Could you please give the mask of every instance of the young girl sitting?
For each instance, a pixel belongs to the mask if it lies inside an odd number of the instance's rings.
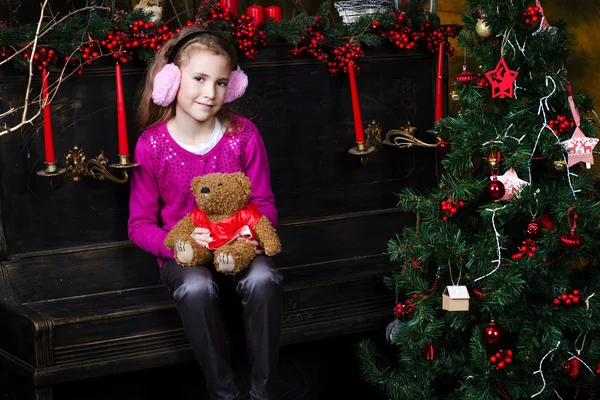
[[[252,182],[250,201],[258,206],[260,212],[275,226],[277,221],[277,213],[271,188],[268,161],[263,141],[255,125],[245,118],[225,112],[223,105],[241,96],[247,85],[247,77],[237,66],[236,51],[227,39],[207,29],[185,28],[159,50],[148,72],[138,111],[138,123],[144,130],[135,147],[134,160],[141,165],[134,173],[131,182],[130,215],[128,226],[129,237],[135,244],[158,257],[161,280],[172,293],[188,339],[206,377],[209,393],[213,399],[224,400],[244,398],[228,360],[229,355],[223,322],[219,315],[219,288],[212,275],[217,273],[212,266],[183,267],[174,262],[172,251],[163,246],[167,233],[179,220],[196,206],[189,184],[194,177],[215,172],[244,172]],[[258,255],[242,273],[232,276],[236,290],[243,299],[244,320],[251,372],[249,394],[252,399],[274,399],[278,384],[275,375],[279,350],[283,294],[282,277],[268,256]],[[205,246],[212,240],[208,230],[197,227],[190,236],[199,244]],[[258,247],[257,254],[263,253]]]

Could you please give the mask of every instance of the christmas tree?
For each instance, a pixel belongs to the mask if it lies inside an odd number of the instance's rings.
[[[391,399],[587,399],[600,392],[600,271],[597,261],[600,254],[598,188],[591,169],[597,130],[590,97],[570,86],[567,65],[569,45],[564,23],[546,18],[539,1],[511,0],[467,0],[469,12],[463,16],[464,27],[458,39],[461,47],[485,72],[479,76],[465,71],[455,78],[460,110],[458,116],[441,119],[435,126],[440,142],[447,144],[442,162],[444,170],[438,187],[425,194],[407,190],[399,194],[399,208],[418,215],[418,226],[406,228],[387,244],[391,258],[400,268],[385,281],[398,298],[385,336],[391,344],[380,346],[371,341],[360,342],[359,353],[365,378]]]

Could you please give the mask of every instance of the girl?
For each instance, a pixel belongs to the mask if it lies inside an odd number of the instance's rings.
[[[206,29],[186,28],[166,43],[157,53],[147,75],[138,112],[138,122],[142,128],[147,128],[140,137],[135,148],[134,159],[140,165],[132,177],[128,230],[130,239],[141,248],[157,256],[161,280],[172,293],[188,339],[206,377],[209,393],[213,399],[224,400],[243,398],[228,361],[228,352],[223,322],[219,316],[218,303],[219,288],[212,275],[213,267],[183,267],[174,262],[172,252],[163,245],[167,233],[181,218],[195,207],[195,201],[189,185],[194,177],[214,172],[244,172],[252,182],[251,202],[257,204],[260,211],[275,226],[277,218],[266,151],[258,130],[249,120],[226,112],[222,105],[242,95],[247,84],[247,78],[239,68],[232,72],[237,65],[235,50],[230,42],[219,34]],[[244,320],[251,372],[249,394],[252,399],[274,399],[277,387],[275,373],[279,349],[283,293],[282,278],[269,257],[259,254],[245,271],[232,277],[237,292],[243,298]],[[212,239],[208,230],[197,227],[190,237],[205,247]]]

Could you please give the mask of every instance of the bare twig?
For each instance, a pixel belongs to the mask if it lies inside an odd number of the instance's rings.
[[[110,10],[106,7],[96,7],[90,6],[92,7],[85,7],[74,11],[66,15],[59,20],[55,22],[44,30],[43,32],[39,34],[39,38],[43,37],[43,36],[57,25],[61,23],[73,15],[80,12],[93,9],[99,9]],[[26,50],[32,46],[33,42],[25,45],[24,47],[12,54],[7,58],[2,61],[0,61],[0,65],[2,65]],[[38,30],[39,32],[39,25]],[[33,55],[33,50],[32,53]]]
[[[178,17],[183,14],[187,12],[185,11],[181,11],[173,17],[163,23],[165,23],[167,25],[172,21],[175,19],[176,19],[180,22]]]
[[[20,123],[11,127],[7,127],[4,123],[4,127],[0,129],[0,136],[16,131],[26,125],[31,124],[36,118],[40,116],[44,106],[51,103],[58,92],[59,88],[63,81],[67,79],[77,72],[82,67],[82,63],[67,75],[66,69],[74,55],[83,44],[89,44],[90,41],[85,42],[85,36],[83,36],[81,45],[69,55],[64,65],[58,78],[48,87],[48,96],[46,100],[42,98],[41,93],[30,102],[31,85],[33,74],[33,57],[29,57],[29,73],[26,92],[23,106],[13,107],[0,115],[0,120],[18,111],[22,110],[22,115]],[[37,47],[37,42],[42,35],[40,32],[45,9],[49,0],[45,0],[43,4],[34,39],[28,46],[32,46],[32,55]],[[40,103],[37,112],[29,118],[27,118],[27,112],[30,105],[36,103]],[[90,58],[86,61],[92,62],[102,57],[111,56],[115,52],[120,52],[122,49],[115,49],[115,51],[97,56],[99,57]],[[46,79],[50,79],[48,74]]]
[[[179,18],[179,14],[178,16],[177,10],[174,5],[172,0],[169,0],[169,1],[177,19],[179,26],[183,26],[180,19]]]
[[[29,61],[29,74],[26,92],[25,94],[24,107],[21,123],[24,123],[27,117],[28,104],[31,85],[31,83],[33,76],[33,55]],[[36,30],[35,36],[33,41],[32,50],[32,55],[34,54],[36,49],[43,18],[45,9],[48,3],[48,0],[44,0],[41,9],[40,16]]]
[[[192,17],[192,15],[190,13],[189,4],[188,6],[187,0],[184,0],[183,2],[187,15],[188,19],[191,19]]]
[[[6,111],[1,114],[0,115],[0,119],[4,118],[14,113],[15,112],[20,108],[22,108],[23,107],[16,108],[12,107],[12,108]]]
[[[2,131],[0,131],[0,136],[13,132],[19,129],[23,126],[29,124],[31,124],[41,113],[41,109],[39,109],[32,117],[26,120],[25,120],[14,126],[6,129]]]

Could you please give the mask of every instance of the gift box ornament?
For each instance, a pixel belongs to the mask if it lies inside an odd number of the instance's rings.
[[[452,311],[469,311],[469,301],[470,297],[466,286],[447,286],[443,294],[443,304],[442,306],[443,310]]]

